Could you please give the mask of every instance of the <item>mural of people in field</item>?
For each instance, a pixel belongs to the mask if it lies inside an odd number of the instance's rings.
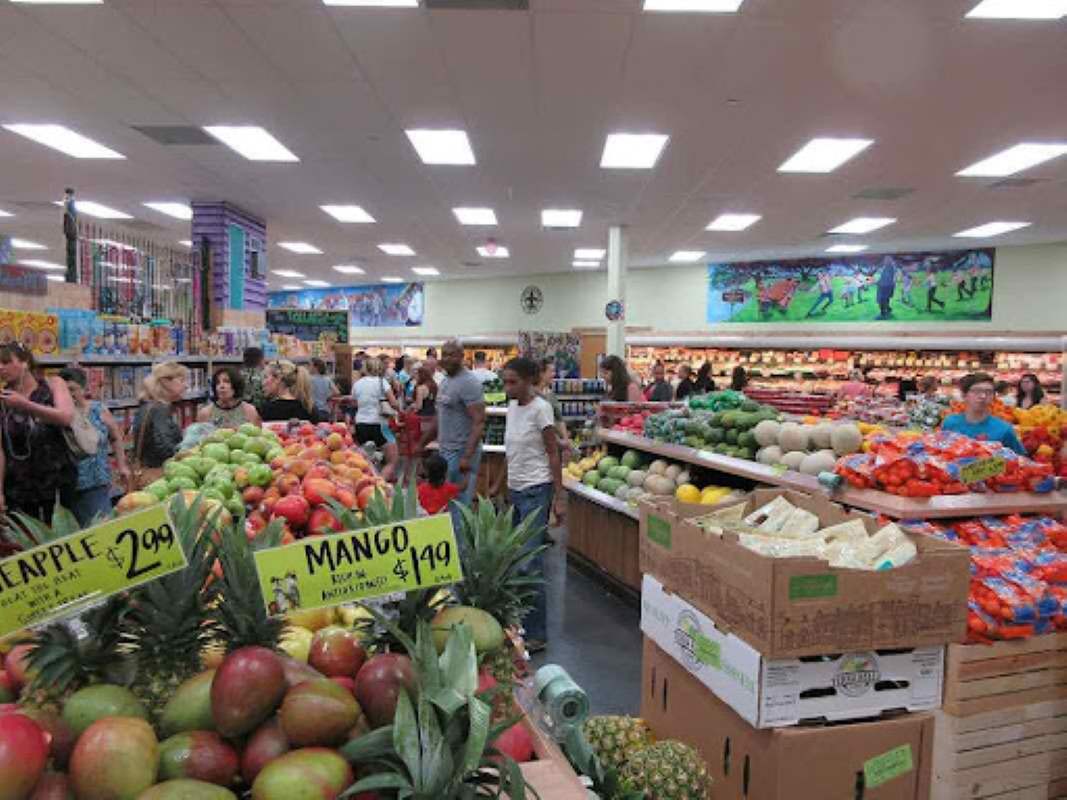
[[[295,291],[269,293],[269,308],[331,310],[348,310],[351,327],[416,327],[422,325],[424,312],[424,285],[420,283],[402,283],[404,284],[370,285],[323,289],[310,289]]]
[[[785,323],[982,321],[991,319],[995,252],[992,248],[962,251],[903,253],[719,264],[708,266],[707,323]]]

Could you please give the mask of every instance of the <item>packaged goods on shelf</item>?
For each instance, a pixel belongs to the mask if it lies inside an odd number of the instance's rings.
[[[702,511],[677,508],[672,512],[652,503],[642,503],[639,542],[641,571],[654,576],[721,626],[725,626],[770,658],[796,657],[854,650],[936,646],[965,639],[970,558],[964,547],[930,537],[910,537],[918,556],[899,568],[880,570],[840,568],[814,557],[770,558],[741,545],[736,534],[714,535],[691,522]],[[817,517],[821,529],[857,520],[870,537],[882,527],[870,516],[850,512],[824,498],[776,489],[756,489],[740,507],[740,518],[748,517],[780,496]]]
[[[60,338],[59,318],[52,312],[17,311],[0,309],[0,344],[18,342],[36,355],[52,355],[58,351]]]
[[[724,630],[684,598],[667,591],[659,580],[646,574],[642,588],[641,631],[754,728],[774,728],[818,721],[838,721],[877,716],[888,710],[922,711],[936,709],[941,703],[944,646],[838,653],[817,658],[767,658],[738,635]]]

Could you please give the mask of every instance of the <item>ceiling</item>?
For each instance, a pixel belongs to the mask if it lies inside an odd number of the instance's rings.
[[[1020,141],[1067,141],[1067,22],[964,20],[973,0],[746,0],[738,15],[641,14],[639,0],[530,0],[528,12],[327,8],[318,0],[106,0],[103,6],[26,6],[0,1],[0,122],[60,122],[126,155],[126,161],[79,161],[0,129],[0,208],[17,215],[0,221],[0,233],[44,241],[61,262],[59,210],[46,205],[73,184],[82,198],[105,202],[137,216],[140,234],[168,243],[189,237],[188,225],[141,206],[157,200],[227,200],[267,219],[271,241],[300,240],[316,244],[325,256],[297,256],[272,246],[270,265],[338,283],[354,282],[330,270],[331,264],[359,263],[370,277],[411,276],[411,266],[434,265],[446,279],[570,270],[574,247],[606,247],[609,224],[628,225],[631,264],[659,267],[674,250],[705,250],[711,260],[819,253],[828,245],[823,232],[856,216],[895,216],[900,222],[860,239],[875,249],[959,247],[951,233],[993,220],[1029,220],[1033,226],[989,241],[1000,245],[1067,240],[1067,156],[1015,176],[1039,179],[1030,185],[994,188],[995,179],[959,179],[955,171]],[[261,124],[301,158],[298,164],[250,163],[222,145],[163,146],[131,126]],[[826,135],[871,137],[875,145],[830,175],[779,174],[775,168],[811,138]],[[600,170],[605,136],[611,131],[660,132],[672,137],[653,170]],[[477,166],[425,166],[402,133],[412,127],[467,129]],[[538,214],[543,207],[578,207],[586,212],[580,229],[546,232]],[[707,222],[724,211],[760,213],[763,220],[741,233],[706,233]],[[450,210],[453,206],[491,206],[501,223],[494,229],[460,227]],[[378,220],[374,225],[343,225],[318,209],[328,203],[359,203]],[[511,251],[509,260],[483,260],[474,250],[490,234]],[[861,191],[896,187],[915,190],[894,201],[856,199]],[[415,258],[386,257],[376,244],[405,241],[419,253]]]

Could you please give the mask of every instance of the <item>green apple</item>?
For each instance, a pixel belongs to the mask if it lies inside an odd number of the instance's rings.
[[[261,429],[257,426],[251,423],[246,422],[238,427],[237,432],[240,434],[250,437],[258,437],[261,433]]]
[[[144,490],[154,496],[161,501],[166,500],[172,493],[167,480],[162,477],[148,485]]]
[[[271,469],[267,464],[251,464],[248,471],[249,483],[254,486],[266,487],[273,481],[273,473]]]
[[[168,479],[168,485],[172,494],[182,490],[196,490],[197,486],[196,481],[191,478],[180,475]]]
[[[204,445],[202,452],[204,458],[212,459],[218,463],[227,463],[230,459],[230,450],[227,445],[219,442],[213,442],[208,444]]]

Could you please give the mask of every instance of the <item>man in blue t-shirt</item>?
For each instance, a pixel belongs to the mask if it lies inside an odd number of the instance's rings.
[[[965,413],[950,415],[944,421],[941,429],[956,432],[977,439],[999,442],[1022,455],[1026,455],[1026,450],[1016,436],[1012,424],[990,415],[990,408],[995,395],[995,384],[993,378],[985,373],[973,373],[964,377],[959,384],[965,405]]]

